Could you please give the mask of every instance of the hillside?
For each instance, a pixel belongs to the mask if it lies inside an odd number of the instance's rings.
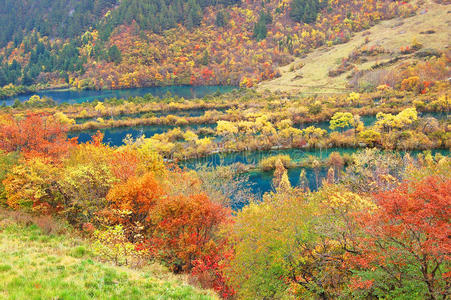
[[[416,15],[406,18],[396,18],[384,21],[367,30],[354,35],[349,42],[331,47],[322,47],[308,54],[302,58],[298,58],[288,65],[280,68],[281,77],[260,83],[257,88],[261,90],[302,92],[307,94],[314,93],[326,93],[349,92],[351,89],[348,84],[353,72],[360,71],[367,73],[375,73],[375,65],[390,62],[381,69],[395,70],[406,64],[413,65],[423,60],[417,56],[401,53],[403,49],[412,45],[415,41],[420,44],[431,53],[436,53],[448,49],[451,38],[451,30],[443,30],[451,25],[449,5],[441,4],[429,0],[422,3]],[[329,71],[339,68],[343,61],[364,47],[368,49],[375,49],[380,51],[366,56],[364,60],[357,61],[352,67],[337,76],[329,76]]]
[[[63,228],[45,217],[32,217],[28,215],[0,210],[0,278],[0,298],[5,299],[157,299],[218,299],[213,293],[198,290],[184,283],[177,277],[157,265],[142,269],[132,269],[99,262],[97,257],[92,252],[92,246],[82,239],[56,233]]]
[[[15,31],[4,37],[11,40],[0,51],[0,86],[13,85],[3,90],[3,96],[13,94],[17,86],[33,86],[40,88],[47,86],[69,86],[81,89],[107,89],[180,84],[205,85],[238,85],[251,87],[259,82],[278,77],[280,68],[318,47],[325,45],[332,46],[348,42],[355,32],[370,28],[382,20],[415,15],[418,8],[414,1],[366,1],[348,0],[332,1],[318,0],[268,1],[154,1],[107,1],[100,5],[97,0],[86,0],[88,16],[104,15],[95,25],[91,17],[73,28],[77,22],[68,17],[67,26],[72,34],[42,29],[57,23],[56,19],[29,17],[32,25],[16,25]],[[25,1],[22,8],[12,7],[10,13],[20,15],[20,11],[33,8]],[[57,7],[45,13],[50,16],[59,11]],[[45,1],[39,1],[33,5],[46,7]],[[9,23],[13,25],[22,22],[19,18]],[[77,15],[77,8],[72,15]]]

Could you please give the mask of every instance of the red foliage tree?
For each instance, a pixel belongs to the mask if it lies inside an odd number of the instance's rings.
[[[109,192],[106,198],[111,203],[111,208],[120,214],[113,214],[112,221],[118,221],[127,226],[145,225],[145,230],[149,229],[149,222],[148,224],[149,215],[155,204],[165,196],[164,190],[158,181],[157,182],[152,173],[148,173],[141,177],[131,177],[127,182],[115,185]]]
[[[379,193],[376,197],[379,208],[375,213],[362,215],[358,218],[367,235],[361,242],[362,252],[353,259],[357,267],[363,271],[356,282],[367,284],[355,286],[359,288],[363,287],[384,294],[397,290],[405,292],[407,288],[414,286],[418,289],[416,292],[429,299],[443,299],[450,287],[451,281],[450,263],[451,255],[451,195],[450,190],[451,180],[432,176],[422,180],[407,182],[395,190]]]
[[[49,118],[42,114],[29,114],[23,119],[16,119],[9,115],[0,123],[0,148],[8,152],[19,151],[23,153],[25,157],[34,157],[39,156],[55,158],[59,158],[68,151],[70,147],[76,144],[76,139],[67,139],[67,127],[52,118]]]
[[[139,160],[135,152],[128,150],[123,150],[125,151],[114,152],[112,159],[112,171],[116,178],[120,179],[123,182],[127,181],[131,177],[135,176],[137,171]]]
[[[218,242],[217,232],[218,226],[226,220],[230,210],[224,208],[219,204],[213,203],[205,194],[187,196],[181,195],[164,198],[159,201],[151,213],[149,220],[154,226],[150,241],[150,246],[161,260],[165,261],[175,272],[188,271],[192,269],[194,261],[205,255],[209,255],[217,250]]]
[[[232,258],[234,253],[233,249],[227,239],[222,239],[222,243],[220,243],[216,249],[212,249],[211,253],[205,254],[193,262],[193,268],[190,273],[198,280],[202,287],[213,289],[220,294],[223,299],[232,299],[236,292],[230,284],[228,284],[228,279],[224,272],[224,270]]]

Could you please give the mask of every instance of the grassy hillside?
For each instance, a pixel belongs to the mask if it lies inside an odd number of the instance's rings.
[[[385,53],[368,57],[366,61],[355,64],[358,70],[370,70],[375,64],[389,61],[395,58],[400,58],[395,64],[388,64],[388,68],[397,68],[401,64],[407,62],[411,63],[416,61],[411,55],[401,55],[400,48],[412,45],[414,38],[427,49],[444,50],[448,48],[451,37],[451,30],[443,30],[449,27],[451,22],[449,16],[449,5],[439,4],[431,0],[419,1],[421,4],[416,15],[408,18],[396,18],[384,21],[365,31],[357,33],[349,42],[331,47],[321,47],[302,58],[298,58],[290,64],[280,68],[281,76],[273,80],[261,82],[258,87],[261,90],[302,92],[307,94],[314,93],[326,93],[349,92],[347,85],[352,69],[336,77],[330,77],[328,73],[339,66],[344,58],[346,58],[364,44],[367,48],[376,47],[384,49]]]
[[[156,265],[137,270],[124,267],[119,267],[99,262],[91,252],[89,244],[81,239],[66,235],[52,234],[44,234],[42,227],[46,231],[60,231],[43,219],[36,221],[28,216],[0,211],[0,298],[5,299],[151,299],[216,299],[213,293],[197,290],[163,268]]]

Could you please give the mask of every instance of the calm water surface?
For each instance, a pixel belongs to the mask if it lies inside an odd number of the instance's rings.
[[[363,149],[347,148],[332,148],[328,149],[291,149],[264,151],[245,152],[222,154],[216,154],[197,159],[193,159],[183,162],[181,165],[190,169],[195,169],[198,164],[206,164],[210,166],[229,165],[236,163],[251,164],[257,166],[260,161],[266,157],[282,154],[289,155],[293,161],[297,162],[305,159],[311,155],[321,160],[327,159],[331,152],[337,152],[342,155],[347,154],[352,154]],[[273,189],[272,183],[273,175],[273,171],[261,172],[263,171],[252,171],[247,174],[249,177],[249,183],[253,192],[260,196]],[[307,168],[297,167],[288,169],[288,177],[293,187],[299,185],[299,176],[303,168],[305,170],[310,189],[314,191],[318,189],[315,171],[311,168]],[[318,184],[327,176],[328,168],[321,168],[318,172]],[[439,149],[431,151],[434,156],[437,152],[443,155],[450,155],[450,150]],[[423,151],[408,151],[412,155],[416,155]],[[400,155],[406,153],[399,151]]]
[[[150,94],[157,97],[163,97],[169,93],[173,96],[182,97],[186,99],[201,98],[219,91],[221,93],[229,92],[237,88],[233,86],[168,86],[164,87],[159,87],[137,88],[113,90],[102,90],[98,91],[94,90],[83,90],[79,91],[65,90],[47,90],[39,91],[34,93],[26,94],[8,98],[0,102],[0,105],[3,101],[7,105],[12,105],[17,98],[22,102],[26,101],[33,95],[38,95],[41,97],[50,97],[58,103],[68,103],[70,104],[86,102],[91,102],[95,100],[102,100],[108,98],[128,99],[130,97],[143,96],[147,94]]]

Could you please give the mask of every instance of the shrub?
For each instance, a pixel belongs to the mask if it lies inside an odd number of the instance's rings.
[[[113,262],[117,265],[128,265],[130,264],[139,257],[147,254],[147,250],[141,250],[129,241],[125,235],[124,230],[122,225],[115,225],[117,226],[107,227],[107,229],[102,231],[98,230],[94,232],[94,237],[95,241],[93,245],[94,253],[105,259]]]
[[[401,90],[412,91],[418,93],[422,90],[422,84],[419,77],[417,76],[413,76],[402,80],[401,85]]]
[[[260,161],[259,166],[263,171],[267,171],[272,170],[276,168],[277,161],[280,160],[285,168],[289,168],[293,166],[293,163],[290,156],[288,155],[274,155],[276,156],[271,156],[263,159]]]

